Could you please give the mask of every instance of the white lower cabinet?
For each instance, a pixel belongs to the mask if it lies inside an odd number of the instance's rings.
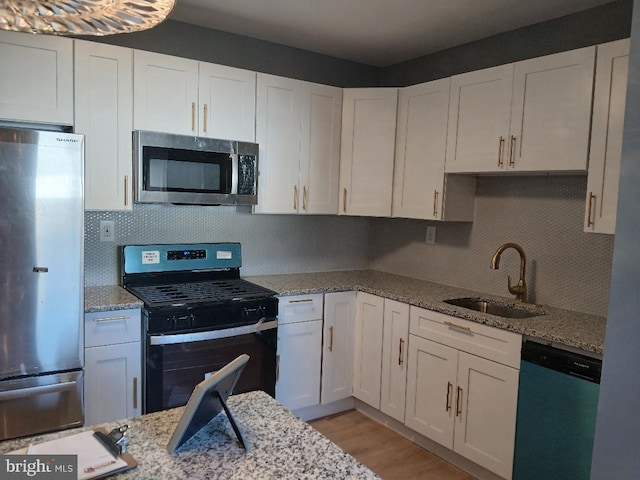
[[[90,425],[141,415],[141,375],[142,363],[140,309],[91,313],[85,314],[85,377],[84,390],[85,424]]]
[[[324,337],[322,359],[321,399],[321,404],[326,404],[351,397],[353,389],[353,354],[356,301],[356,291],[345,292],[327,293],[324,299]]]
[[[409,316],[409,305],[385,298],[384,306],[381,391],[380,400],[380,410],[384,413],[399,421],[404,423],[405,411],[408,346]]]
[[[358,292],[357,297],[354,355],[354,379],[353,396],[394,418],[400,421],[404,421],[406,381],[406,370],[409,318],[409,305],[362,292]]]
[[[384,298],[358,291],[356,305],[356,316],[354,354],[353,396],[377,409],[381,408],[380,406],[382,355],[384,307]]]
[[[521,339],[519,335],[411,306],[405,424],[410,428],[435,441],[504,478],[511,479],[514,448]],[[477,352],[485,352],[488,358],[479,357]],[[432,339],[423,335],[429,331],[433,332]],[[474,354],[464,350],[476,350]],[[493,347],[500,343],[500,348]]]
[[[311,295],[289,296],[279,298],[278,339],[278,370],[276,380],[276,399],[288,408],[293,410],[320,404],[320,386],[322,343],[323,305],[323,294],[313,294]]]

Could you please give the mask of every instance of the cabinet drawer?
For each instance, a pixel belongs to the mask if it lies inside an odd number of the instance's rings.
[[[85,313],[85,347],[90,347],[130,342],[137,342],[141,340],[141,318],[139,309],[131,309],[125,310]]]
[[[278,324],[285,324],[322,319],[323,317],[323,294],[311,294],[309,295],[303,295],[279,297],[279,307]]]
[[[496,328],[424,309],[412,306],[410,310],[410,333],[463,351],[519,369],[520,365],[520,355],[522,340],[521,335]]]

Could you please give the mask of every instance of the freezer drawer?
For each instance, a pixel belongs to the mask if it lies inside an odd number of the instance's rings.
[[[6,380],[0,382],[0,440],[8,439],[50,431],[80,426],[83,424],[83,404],[82,400],[83,384],[83,371],[74,371],[43,376]]]

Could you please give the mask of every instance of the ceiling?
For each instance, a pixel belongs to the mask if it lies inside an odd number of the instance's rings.
[[[177,5],[171,15],[171,19],[223,31],[242,35],[375,66],[387,66],[521,27],[563,16],[611,2],[611,0],[205,0],[177,0]]]

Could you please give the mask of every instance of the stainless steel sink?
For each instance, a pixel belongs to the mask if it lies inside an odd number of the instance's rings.
[[[471,297],[457,298],[444,300],[445,303],[480,312],[507,318],[513,318],[517,319],[528,318],[536,316],[545,315],[544,311],[532,305],[530,307],[523,304],[510,303]]]

